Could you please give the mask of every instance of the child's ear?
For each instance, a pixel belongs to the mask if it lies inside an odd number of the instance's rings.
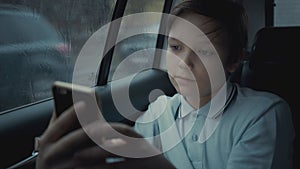
[[[231,73],[230,74],[234,72],[240,67],[241,63],[239,62],[234,62],[236,63],[232,63],[232,64],[227,66],[227,72]]]
[[[243,59],[246,55],[246,49],[242,48],[244,49],[242,50],[240,55],[239,56],[238,60],[237,60],[233,63],[231,63],[231,64],[227,66],[226,70],[230,73],[232,73],[236,71],[240,66],[243,60]]]

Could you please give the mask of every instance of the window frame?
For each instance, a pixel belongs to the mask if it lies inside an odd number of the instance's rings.
[[[265,26],[274,26],[274,9],[276,5],[274,0],[265,0]]]
[[[114,52],[115,46],[111,45],[116,43],[121,23],[122,19],[121,19],[117,21],[119,22],[111,22],[114,23],[110,25],[108,33],[108,37],[105,46],[104,51],[108,51],[101,62],[99,70],[97,74],[97,81],[96,86],[103,86],[107,84],[108,82],[112,59]],[[128,1],[126,0],[117,0],[111,21],[114,21],[124,16],[124,14]],[[174,0],[164,0],[164,4],[162,13],[166,13],[169,14],[173,6],[173,4]],[[156,49],[163,49],[165,41],[165,36],[161,34],[158,34],[157,37],[156,45]],[[161,58],[162,53],[157,50],[155,52],[153,64],[153,68],[158,68],[160,64]],[[162,26],[164,24],[162,24],[167,18],[162,17],[160,23],[159,28],[159,32],[164,32],[166,28]],[[110,49],[106,49],[110,46],[114,46]]]
[[[110,45],[116,43],[120,27],[121,21],[121,19],[116,22],[112,22],[113,21],[123,17],[124,12],[127,5],[127,0],[117,0],[112,17],[110,26],[109,28],[108,35],[105,45],[104,52],[108,50],[106,49],[110,46],[112,46],[112,48],[106,53],[101,62],[99,70],[97,74],[97,79],[96,86],[102,86],[107,84],[113,55],[114,51],[114,45]]]

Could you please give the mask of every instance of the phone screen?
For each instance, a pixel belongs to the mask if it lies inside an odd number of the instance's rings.
[[[86,111],[93,112],[97,112],[98,104],[97,105],[97,100],[94,94],[94,89],[89,87],[74,84],[65,82],[56,81],[53,85],[52,90],[53,93],[55,110],[57,117],[61,115],[62,113],[73,105],[73,102],[84,101],[86,104],[88,108]]]
[[[85,101],[89,106],[93,99],[92,95],[93,89],[88,87],[87,87],[64,82],[57,81],[53,84],[52,88],[56,117],[58,117],[64,112],[72,106],[73,106],[73,99],[75,99],[71,96],[76,96],[76,100],[80,100]],[[70,128],[69,131],[72,131],[82,126],[77,117],[77,119],[75,125]],[[92,115],[91,120],[90,119],[85,117],[85,119],[88,119],[89,121],[84,120],[83,123],[88,123],[94,120],[95,119]]]
[[[66,110],[73,105],[72,91],[73,90],[68,88],[60,86],[61,85],[55,85],[58,83],[55,83],[52,88],[53,95],[54,99],[54,103],[56,115],[57,117],[63,113]]]
[[[93,88],[88,87],[64,82],[57,81],[53,83],[52,91],[53,89],[54,104],[56,116],[58,117],[64,112],[72,106],[73,106],[73,103],[80,101],[84,101],[86,105],[85,106],[84,112],[83,116],[78,116],[78,114],[77,113],[77,118],[81,117],[81,120],[79,124],[78,118],[77,121],[77,125],[73,127],[70,131],[75,129],[81,126],[81,123],[84,124],[88,124],[96,120],[104,119],[99,115],[98,110],[99,110],[98,103],[97,99],[95,95],[95,89]]]

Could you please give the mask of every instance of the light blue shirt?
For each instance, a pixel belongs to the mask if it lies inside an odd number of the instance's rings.
[[[228,103],[225,107],[224,112],[217,118],[209,116],[210,102],[202,107],[198,110],[193,110],[179,93],[172,97],[162,96],[149,105],[148,109],[137,121],[135,125],[135,130],[141,134],[151,143],[161,150],[169,161],[171,161],[176,168],[183,169],[250,169],[292,169],[292,160],[294,133],[290,110],[287,103],[279,97],[273,94],[265,92],[259,92],[248,88],[244,88],[228,83],[228,91],[234,91],[234,95],[228,95],[227,98]],[[213,125],[206,126],[206,121],[211,121]],[[213,132],[202,132],[208,130]]]

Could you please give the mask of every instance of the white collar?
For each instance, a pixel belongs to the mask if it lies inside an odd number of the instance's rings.
[[[183,118],[189,114],[197,110],[193,108],[187,101],[184,97],[184,95],[183,97],[180,93],[180,98],[181,102],[180,109],[178,116],[178,118]]]
[[[187,116],[188,115],[193,112],[198,111],[198,113],[201,113],[202,109],[204,111],[203,113],[207,112],[210,106],[210,101],[203,106],[199,109],[197,110],[192,107],[185,98],[185,97],[180,94],[180,101],[181,99],[180,109],[178,113],[178,118],[183,118]],[[233,97],[230,93],[231,90],[233,90],[233,85],[230,83],[226,82],[227,90],[226,97],[227,103],[228,99],[232,99],[228,97]],[[211,99],[218,99],[218,95],[223,92],[220,92],[220,91]],[[214,113],[210,115],[209,116],[213,117],[219,113],[217,112]],[[224,85],[223,87],[220,89],[223,89]],[[226,104],[225,107],[227,106]]]

